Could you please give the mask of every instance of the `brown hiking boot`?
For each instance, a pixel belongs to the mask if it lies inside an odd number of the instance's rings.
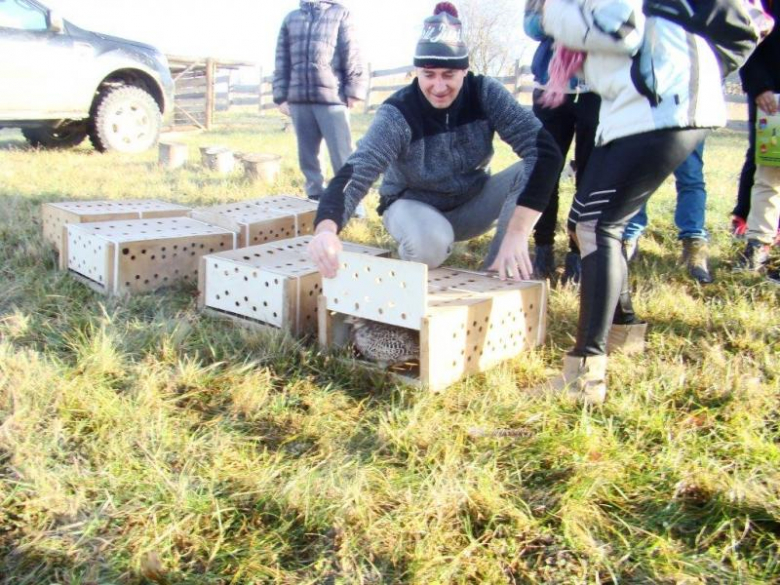
[[[708,284],[714,282],[708,268],[708,248],[706,240],[699,238],[687,238],[682,240],[683,251],[682,252],[682,263],[685,264],[689,275],[701,284]]]
[[[558,392],[565,393],[571,398],[581,403],[592,405],[602,404],[606,397],[606,377],[607,355],[582,357],[565,355],[563,359],[563,369],[562,374],[551,382],[552,388]]]
[[[638,323],[624,324],[612,324],[608,333],[607,344],[607,355],[617,352],[620,352],[626,355],[631,355],[644,352],[647,327],[647,323],[643,322]]]

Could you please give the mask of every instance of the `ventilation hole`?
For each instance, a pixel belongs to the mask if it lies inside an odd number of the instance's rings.
[[[130,251],[129,248],[123,248],[122,251],[123,255],[128,255]],[[81,239],[80,237],[79,240]]]

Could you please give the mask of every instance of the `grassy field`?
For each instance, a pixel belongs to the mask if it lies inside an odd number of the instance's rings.
[[[586,411],[562,400],[529,392],[556,369],[571,340],[578,307],[575,291],[553,290],[546,346],[436,394],[396,384],[318,353],[313,346],[281,335],[251,333],[197,313],[194,284],[122,300],[103,298],[55,269],[55,255],[42,241],[38,204],[54,200],[155,197],[188,204],[211,204],[276,193],[301,193],[293,137],[280,118],[243,111],[221,116],[216,131],[182,138],[191,145],[224,144],[237,150],[275,152],[285,156],[281,182],[267,189],[202,171],[196,164],[172,172],[157,168],[155,152],[137,156],[99,155],[86,145],[68,153],[29,150],[17,132],[0,132],[0,583],[15,585],[141,583],[417,583],[776,583],[780,581],[780,325],[780,291],[756,277],[731,274],[729,265],[736,249],[725,230],[745,147],[745,135],[718,132],[707,142],[706,162],[715,285],[696,286],[677,265],[679,250],[673,225],[674,189],[668,182],[650,203],[651,225],[632,273],[638,310],[651,324],[648,352],[640,357],[615,356],[610,365],[610,395],[604,407]],[[374,213],[348,231],[351,238],[369,244],[390,245]],[[457,247],[452,266],[477,267],[488,238]],[[512,153],[499,146],[494,169],[509,165]],[[355,136],[364,132],[368,117],[354,117]],[[573,186],[563,185],[568,203]]]

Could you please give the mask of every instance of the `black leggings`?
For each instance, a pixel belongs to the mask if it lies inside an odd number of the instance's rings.
[[[566,95],[564,102],[558,108],[544,108],[539,102],[543,90],[535,89],[533,93],[533,112],[552,136],[565,158],[575,137],[576,185],[580,184],[582,178],[594,145],[601,98],[593,92]],[[534,240],[536,245],[553,245],[559,207],[559,195],[557,180],[548,204],[534,228]],[[570,240],[570,250],[576,251],[576,244]]]
[[[626,224],[641,208],[653,193],[707,135],[709,131],[704,129],[666,129],[634,135],[615,140],[606,145],[594,149],[572,206],[569,218],[569,230],[575,230],[582,256],[582,272],[580,290],[580,309],[576,343],[571,355],[580,356],[602,355],[606,353],[606,339],[611,323],[626,324],[636,321],[629,292],[627,263],[622,251],[621,241]]]
[[[731,213],[746,220],[749,214],[751,203],[751,195],[756,168],[755,157],[756,124],[757,116],[757,107],[755,101],[756,96],[748,94],[747,98],[748,106],[748,146],[745,157],[739,180],[736,206]]]

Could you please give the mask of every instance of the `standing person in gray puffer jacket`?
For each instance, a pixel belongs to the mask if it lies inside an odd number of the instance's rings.
[[[334,174],[339,170],[352,151],[352,145],[348,109],[366,96],[366,79],[349,12],[343,5],[331,0],[300,0],[300,7],[287,15],[282,24],[277,43],[273,89],[274,101],[285,115],[291,116],[297,137],[300,168],[305,178],[305,192],[310,199],[317,200],[324,191],[324,179],[319,161],[319,150],[324,137],[328,149]]]
[[[546,207],[562,166],[562,157],[555,141],[529,109],[524,108],[504,86],[492,78],[468,73],[469,58],[455,7],[443,1],[425,22],[414,58],[418,78],[384,102],[357,148],[331,182],[320,200],[316,220],[315,236],[308,247],[311,256],[326,279],[336,275],[341,244],[337,234],[343,228],[375,180],[384,172],[379,207],[386,229],[397,242],[401,259],[425,263],[430,267],[440,266],[452,251],[453,242],[470,239],[486,232],[497,223],[497,231],[484,264],[485,268],[498,271],[502,278],[529,278],[532,271],[527,239],[542,210]],[[496,132],[522,160],[491,176],[489,165],[494,152],[493,141]]]

